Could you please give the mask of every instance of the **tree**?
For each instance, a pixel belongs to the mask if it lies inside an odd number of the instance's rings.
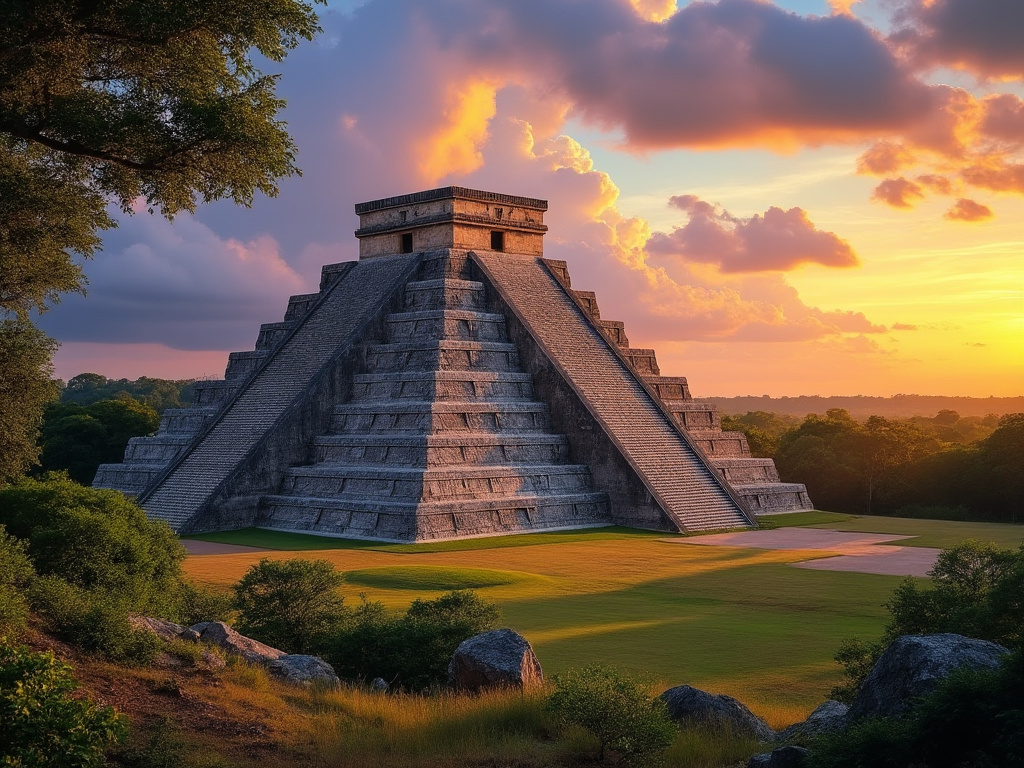
[[[294,145],[276,114],[284,104],[275,94],[276,77],[263,74],[252,61],[252,52],[277,63],[303,39],[311,39],[319,30],[311,3],[300,0],[206,0],[198,4],[175,0],[22,0],[5,3],[0,19],[0,170],[0,201],[0,308],[24,316],[32,309],[42,310],[62,292],[81,288],[81,272],[69,254],[91,255],[99,245],[97,230],[115,225],[105,210],[109,199],[130,214],[137,197],[166,215],[194,210],[197,199],[207,202],[225,197],[247,206],[257,191],[274,196],[278,178],[296,173]]]
[[[52,379],[52,367],[50,360],[56,344],[27,321],[20,319],[0,319],[0,486],[22,475],[36,460],[40,451],[37,440],[44,405],[57,397],[58,389]]]
[[[77,684],[72,676],[71,667],[55,659],[52,652],[36,653],[26,647],[12,645],[0,638],[0,740],[0,764],[20,768],[91,768],[105,765],[104,750],[126,736],[126,721],[110,707],[98,706],[91,701],[74,695]]]
[[[125,395],[152,407],[159,415],[168,408],[180,408],[192,402],[194,394],[195,380],[170,380],[148,377],[141,377],[136,380],[120,379],[109,379],[97,373],[82,373],[71,378],[61,393],[60,399],[62,403],[76,404],[86,406],[102,400],[118,399]]]
[[[28,615],[28,604],[25,591],[34,575],[34,571],[26,553],[24,543],[7,534],[4,526],[0,524],[0,637],[19,634],[25,627]]]
[[[235,587],[235,605],[240,612],[238,626],[240,631],[261,641],[296,654],[318,652],[346,618],[343,598],[337,591],[345,577],[327,560],[312,560],[296,559],[276,562],[265,558],[249,569]]]
[[[570,669],[555,678],[555,691],[548,700],[547,711],[562,725],[577,725],[594,734],[600,742],[599,760],[604,761],[608,749],[615,750],[627,765],[643,765],[653,761],[672,743],[677,728],[669,717],[664,700],[651,698],[641,683],[608,667],[592,666],[581,669]]]

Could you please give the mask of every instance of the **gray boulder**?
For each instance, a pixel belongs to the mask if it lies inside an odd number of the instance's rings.
[[[375,677],[371,682],[370,687],[371,691],[378,693],[384,693],[389,689],[389,685],[387,681],[380,677]]]
[[[751,757],[747,764],[747,768],[801,768],[805,763],[809,753],[807,749],[799,746],[785,746],[772,750],[771,752],[758,754]]]
[[[714,694],[686,685],[674,687],[662,693],[661,697],[666,703],[670,717],[677,722],[716,727],[728,727],[739,733],[751,735],[761,741],[770,741],[775,737],[775,733],[766,722],[752,713],[747,707],[737,700],[726,695]]]
[[[198,633],[200,640],[219,646],[227,652],[237,655],[250,662],[266,665],[275,660],[279,659],[287,654],[282,651],[240,634],[223,622],[202,622],[189,628]]]
[[[790,726],[778,734],[778,741],[790,741],[798,738],[809,739],[825,734],[835,733],[845,730],[847,724],[849,707],[841,702],[833,700],[826,700],[811,713],[806,720]]]
[[[185,630],[185,627],[169,621],[155,618],[137,615],[129,616],[129,623],[132,628],[138,631],[146,631],[151,632],[165,641],[170,641],[178,638],[181,632]]]
[[[849,716],[851,720],[873,717],[902,715],[911,707],[913,699],[929,694],[941,680],[959,667],[984,668],[996,668],[1008,650],[999,644],[949,633],[928,635],[905,635],[898,638],[886,649],[862,684],[850,709]]]
[[[297,654],[286,654],[270,662],[267,668],[272,675],[292,684],[309,686],[315,684],[334,687],[340,684],[339,678],[330,664],[316,656]]]
[[[499,687],[527,688],[544,682],[542,668],[528,641],[512,629],[500,629],[479,634],[464,641],[457,647],[448,668],[449,682],[458,689],[473,691]]]

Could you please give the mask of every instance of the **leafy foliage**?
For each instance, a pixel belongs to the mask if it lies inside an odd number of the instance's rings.
[[[414,690],[423,690],[444,685],[447,681],[447,667],[456,648],[463,640],[493,628],[499,617],[498,609],[467,589],[447,593],[433,600],[415,600],[404,615],[389,612],[381,603],[364,601],[351,612],[344,626],[331,643],[327,658],[342,677],[369,679],[381,677],[396,685]]]
[[[4,526],[0,524],[0,636],[15,635],[24,629],[28,615],[28,603],[24,592],[31,582],[35,574],[22,542],[7,534]]]
[[[70,666],[56,660],[52,653],[35,653],[23,646],[16,646],[0,639],[0,724],[0,761],[3,765],[21,768],[87,768],[105,765],[104,750],[125,736],[126,722],[112,708],[97,706],[89,700],[73,696],[76,686]]]
[[[343,598],[337,591],[345,578],[329,561],[296,559],[276,561],[265,558],[249,569],[234,588],[235,606],[239,611],[238,630],[266,643],[293,653],[312,653],[321,650],[330,638],[340,627],[346,616]]]
[[[799,423],[799,418],[761,411],[752,411],[738,416],[722,415],[722,429],[730,431],[740,431],[744,433],[753,457],[772,457],[778,452],[780,438]]]
[[[102,400],[117,400],[126,395],[152,408],[160,415],[168,408],[178,408],[186,406],[193,401],[195,381],[190,379],[186,380],[171,380],[148,377],[141,377],[136,380],[120,379],[110,379],[97,373],[83,373],[70,378],[60,395],[60,402],[87,406]]]
[[[21,476],[37,460],[40,451],[37,440],[44,405],[57,397],[57,385],[52,380],[53,369],[50,360],[57,344],[24,319],[0,319],[0,485]],[[4,290],[0,277],[0,294]],[[0,264],[6,260],[0,253]]]
[[[595,735],[600,741],[600,760],[604,760],[608,749],[615,751],[627,765],[648,765],[659,761],[665,750],[672,743],[677,728],[669,717],[665,703],[660,699],[651,699],[645,685],[608,667],[591,666],[580,669],[571,669],[555,678],[555,691],[548,701],[547,710],[561,725],[577,725]]]

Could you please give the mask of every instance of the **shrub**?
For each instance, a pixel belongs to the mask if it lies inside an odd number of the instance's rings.
[[[295,653],[308,653],[320,651],[334,632],[339,629],[345,617],[343,597],[336,591],[345,579],[329,561],[296,559],[281,561],[263,560],[251,567],[234,588],[235,604],[239,611],[238,630],[273,646]]]
[[[404,615],[388,612],[381,603],[365,601],[353,611],[329,649],[328,659],[341,677],[369,679],[380,676],[394,684],[413,690],[444,686],[447,682],[447,667],[456,648],[463,640],[492,628],[500,616],[497,608],[466,589],[448,593],[433,600],[415,600]]]
[[[226,621],[231,617],[233,601],[232,595],[227,592],[215,591],[197,584],[187,579],[183,579],[179,588],[178,605],[173,618],[179,623],[189,626],[205,621]]]
[[[128,664],[146,664],[154,660],[161,647],[161,642],[157,636],[147,631],[133,629],[129,621],[129,608],[123,601],[105,592],[86,590],[52,576],[38,578],[30,592],[31,603],[52,633],[86,651],[98,654],[108,659]]]
[[[144,733],[133,733],[129,743],[111,755],[110,764],[127,768],[181,768],[190,764],[185,758],[185,743],[173,730],[167,719],[159,719]]]
[[[669,717],[664,701],[650,698],[645,685],[608,667],[591,666],[581,669],[572,669],[554,678],[555,690],[548,702],[547,709],[554,719],[563,726],[577,725],[595,735],[600,741],[599,760],[604,760],[608,749],[615,751],[627,765],[646,765],[660,762],[665,750],[672,743],[677,729]]]
[[[49,475],[40,480],[26,479],[0,490],[0,523],[5,524],[9,533],[27,543],[28,553],[40,575],[52,575],[89,591],[98,590],[117,595],[130,610],[153,615],[171,615],[175,610],[181,576],[180,564],[185,555],[184,549],[166,523],[149,520],[141,508],[119,492],[84,487],[61,475]]]
[[[88,700],[72,696],[76,687],[71,668],[55,659],[52,653],[35,653],[23,646],[14,646],[0,639],[0,729],[0,764],[11,766],[58,768],[87,768],[105,765],[103,751],[124,737],[126,730],[124,719],[109,707],[101,707]]]
[[[28,602],[24,592],[34,575],[34,571],[25,551],[24,544],[6,533],[4,526],[0,525],[0,636],[19,634],[25,627],[28,614]]]

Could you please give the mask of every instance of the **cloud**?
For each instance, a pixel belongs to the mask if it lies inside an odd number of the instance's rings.
[[[154,343],[181,350],[253,349],[260,323],[282,319],[289,296],[309,289],[301,277],[281,258],[276,240],[266,235],[246,241],[219,237],[208,227],[183,214],[173,222],[144,214],[122,221],[119,229],[106,235],[104,251],[86,265],[89,295],[68,297],[57,309],[40,317],[40,327],[63,342]]]
[[[895,331],[914,331],[918,330],[918,326],[911,324],[895,323],[890,326],[890,330]]]
[[[886,179],[877,186],[872,195],[872,199],[885,203],[896,208],[907,209],[912,208],[915,203],[925,196],[921,186],[903,177],[893,179]]]
[[[796,207],[786,210],[772,206],[763,214],[741,219],[692,195],[674,196],[669,202],[689,216],[688,223],[670,233],[654,233],[646,246],[652,254],[677,257],[685,261],[714,264],[724,273],[779,271],[791,270],[802,264],[814,263],[831,267],[852,267],[859,263],[850,244],[833,233],[816,229],[803,209]]]
[[[1006,76],[1020,78],[1024,69],[1024,48],[1021,44],[1021,36],[1024,29],[1024,5],[1018,0],[902,0],[897,7],[898,30],[892,36],[894,41],[908,50],[920,66],[947,66],[965,69],[986,77]]]
[[[972,200],[964,198],[959,198],[954,205],[944,214],[944,218],[957,221],[973,222],[986,220],[993,217],[993,212],[989,207]]]

